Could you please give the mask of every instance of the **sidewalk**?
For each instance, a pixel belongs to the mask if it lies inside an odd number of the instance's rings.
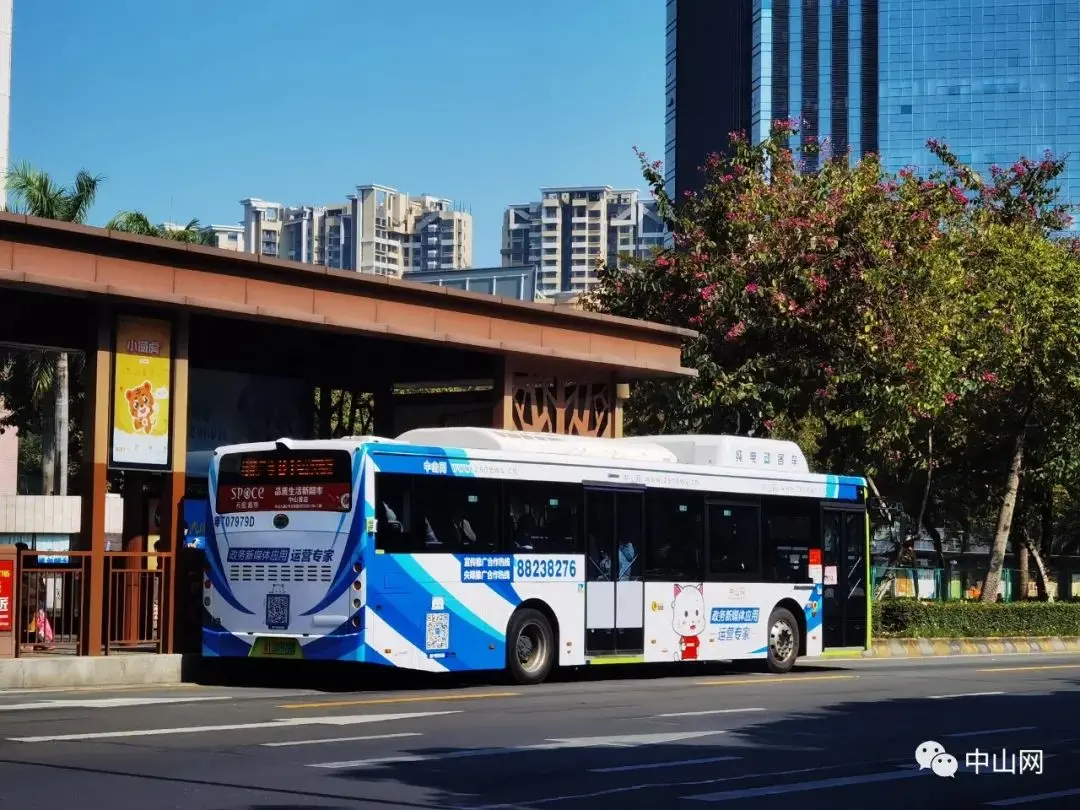
[[[981,638],[959,639],[901,638],[875,639],[870,649],[856,648],[826,650],[822,657],[826,659],[882,658],[918,658],[972,655],[986,655],[1080,653],[1080,637],[1021,637],[1017,638]]]

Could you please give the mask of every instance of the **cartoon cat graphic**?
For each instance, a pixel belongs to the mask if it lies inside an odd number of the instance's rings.
[[[156,418],[155,408],[156,404],[150,381],[144,381],[140,386],[125,390],[125,396],[127,400],[133,428],[136,432],[142,431],[150,435]]]
[[[683,586],[675,583],[674,588],[674,599],[672,603],[672,626],[676,634],[680,637],[679,647],[674,656],[675,660],[698,660],[699,636],[703,633],[705,624],[705,608],[702,584]]]

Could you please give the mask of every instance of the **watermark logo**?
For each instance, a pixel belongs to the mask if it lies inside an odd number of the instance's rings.
[[[925,741],[918,746],[915,753],[915,758],[920,770],[930,769],[935,775],[945,778],[953,778],[958,769],[958,761],[953,755],[949,754],[941,744],[935,741]]]
[[[1032,774],[1039,775],[1043,774],[1044,760],[1043,751],[1038,749],[1021,749],[1010,754],[1006,749],[1001,749],[1000,754],[987,752],[976,749],[965,754],[964,767],[978,775],[988,772],[998,774],[1010,774],[1015,775]],[[915,758],[920,770],[931,770],[936,776],[944,778],[954,778],[959,769],[958,759],[946,751],[943,745],[931,740],[922,743],[916,748]]]

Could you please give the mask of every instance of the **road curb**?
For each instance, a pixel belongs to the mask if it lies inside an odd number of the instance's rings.
[[[905,638],[875,639],[870,649],[825,651],[823,658],[830,659],[884,658],[921,658],[975,655],[1044,654],[1061,653],[1080,653],[1080,637],[1026,637],[988,638]]]
[[[105,656],[48,656],[6,659],[0,659],[0,689],[60,688],[112,685],[121,686],[177,684],[185,680],[185,671],[190,664],[189,656],[160,654],[120,654]]]

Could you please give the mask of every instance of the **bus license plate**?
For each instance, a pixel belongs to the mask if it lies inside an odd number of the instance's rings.
[[[286,638],[258,638],[252,648],[249,657],[266,658],[287,658],[298,659],[303,658],[302,648],[296,639]]]

